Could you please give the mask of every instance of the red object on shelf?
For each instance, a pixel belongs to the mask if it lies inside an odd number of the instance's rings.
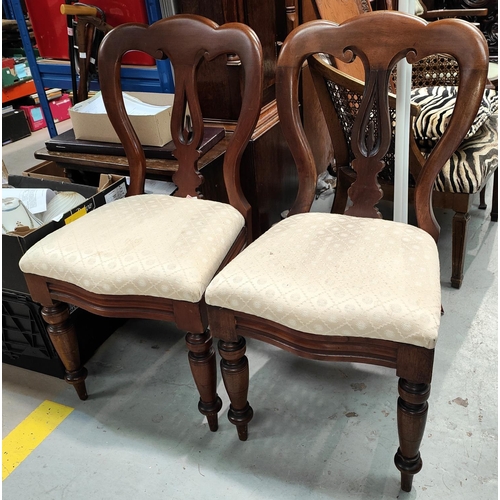
[[[72,104],[68,95],[64,93],[64,95],[55,100],[49,101],[49,104],[54,122],[58,122],[70,119],[69,110]],[[29,127],[32,132],[40,129],[46,127],[46,124],[40,105],[28,105],[26,106],[20,106],[20,109],[24,111],[28,120]]]
[[[12,70],[14,70],[15,62],[16,61],[12,58],[2,58],[2,68],[8,67],[9,68]]]
[[[20,108],[25,114],[28,121],[29,127],[32,132],[39,130],[47,126],[40,106],[29,105],[27,106],[20,106]]]
[[[62,59],[69,60],[68,53],[68,38],[66,17],[60,13],[60,6],[65,0],[25,0],[36,41],[40,54],[43,58]],[[100,8],[104,11],[107,23],[114,27],[124,23],[131,22],[148,23],[147,11],[144,0],[89,0],[88,4]],[[155,60],[142,52],[131,52],[124,56],[123,63],[133,65],[155,65]]]

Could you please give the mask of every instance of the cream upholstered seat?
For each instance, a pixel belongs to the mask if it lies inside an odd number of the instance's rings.
[[[441,297],[438,254],[435,242],[428,233],[415,227],[380,219],[366,219],[319,213],[308,213],[292,216],[276,225],[254,242],[219,273],[208,287],[205,297],[207,304],[261,317],[296,330],[313,334],[376,338],[406,343],[432,349],[436,343],[440,319]]]
[[[244,217],[231,205],[194,198],[182,199],[164,195],[142,195],[119,200],[98,209],[49,235],[28,250],[19,263],[23,272],[48,277],[70,283],[97,294],[120,295],[140,295],[166,298],[191,302],[199,302],[206,288],[244,226]]]

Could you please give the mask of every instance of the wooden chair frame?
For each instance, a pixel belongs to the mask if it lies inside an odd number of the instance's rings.
[[[203,119],[196,89],[197,68],[203,59],[211,60],[225,54],[237,54],[245,72],[243,97],[240,118],[230,139],[224,158],[223,173],[230,204],[237,208],[245,218],[247,230],[243,229],[236,240],[221,267],[234,257],[251,239],[251,212],[240,185],[239,162],[257,122],[260,112],[262,88],[262,48],[256,35],[247,25],[232,23],[221,26],[200,16],[181,15],[161,20],[150,26],[139,24],[125,24],[110,31],[101,44],[99,56],[99,70],[102,93],[109,117],[124,147],[129,162],[131,181],[126,196],[141,195],[144,191],[146,164],[142,147],[125,110],[120,81],[121,57],[130,50],[140,50],[157,59],[169,59],[175,71],[176,81],[171,127],[179,168],[172,179],[178,187],[175,196],[200,196],[197,189],[204,179],[196,168],[200,154],[198,149],[203,137]],[[218,430],[217,414],[222,404],[216,392],[216,372],[215,355],[208,326],[206,307],[203,299],[197,303],[147,296],[121,296],[94,294],[70,283],[32,274],[25,274],[32,299],[43,306],[42,313],[51,340],[66,369],[66,381],[74,386],[81,400],[88,398],[85,383],[87,369],[81,365],[76,334],[71,321],[67,304],[72,304],[98,315],[110,317],[154,319],[174,322],[178,328],[187,331],[186,342],[189,352],[189,362],[200,396],[199,411],[207,417],[211,431]],[[186,129],[185,112],[189,106],[192,129]]]
[[[429,24],[415,17],[393,12],[374,12],[356,17],[339,25],[328,21],[314,21],[301,25],[290,34],[282,47],[277,68],[277,98],[281,124],[298,169],[300,185],[295,203],[288,216],[308,211],[313,200],[316,181],[316,170],[312,153],[302,126],[298,101],[300,71],[307,58],[317,53],[325,53],[348,62],[356,55],[363,61],[366,71],[366,87],[363,102],[353,129],[352,145],[356,158],[354,165],[358,175],[348,191],[353,204],[345,214],[363,217],[380,217],[376,205],[383,195],[376,178],[383,165],[381,159],[388,149],[390,140],[390,125],[387,90],[390,71],[397,60],[405,56],[410,63],[439,50],[449,52],[456,57],[462,71],[462,81],[455,112],[445,133],[423,167],[415,189],[415,200],[418,225],[437,241],[440,229],[433,215],[431,197],[434,181],[442,166],[457,147],[470,126],[479,106],[487,74],[487,47],[484,38],[478,30],[467,23],[447,20]],[[401,474],[402,490],[410,491],[414,474],[418,473],[422,466],[419,448],[424,433],[435,350],[386,340],[308,334],[253,315],[213,305],[208,305],[209,319],[213,335],[220,338],[218,346],[222,358],[221,365],[223,379],[231,401],[228,418],[236,426],[240,440],[246,439],[253,412],[247,400],[249,379],[244,336],[261,340],[309,359],[366,363],[394,368],[399,379],[398,419],[399,447],[394,462]],[[373,107],[377,107],[380,134],[374,138],[364,118]],[[363,263],[353,262],[354,267]]]

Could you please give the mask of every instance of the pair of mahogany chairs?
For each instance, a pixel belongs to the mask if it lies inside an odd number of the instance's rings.
[[[234,23],[221,26],[199,16],[175,16],[150,25],[124,25],[111,31],[102,42],[99,59],[102,92],[111,121],[123,143],[130,165],[131,182],[126,198],[101,207],[42,239],[20,261],[33,299],[41,304],[50,337],[66,368],[66,381],[73,385],[81,399],[87,398],[85,380],[87,373],[79,359],[77,341],[68,310],[68,302],[103,316],[150,318],[175,322],[186,334],[189,363],[200,395],[199,409],[215,432],[221,403],[216,393],[216,365],[211,336],[219,338],[222,374],[231,403],[228,415],[241,440],[246,440],[252,409],[247,400],[249,376],[244,337],[254,337],[310,359],[367,363],[394,368],[399,379],[398,426],[400,444],[395,457],[404,490],[410,491],[413,475],[421,469],[419,447],[424,430],[441,309],[439,264],[436,243],[439,231],[432,212],[431,198],[434,179],[468,130],[479,106],[487,72],[487,46],[479,30],[461,21],[440,21],[428,26],[425,21],[398,13],[376,12],[339,24],[319,20],[300,26],[289,35],[280,52],[276,76],[276,91],[281,124],[299,172],[298,196],[287,217],[253,242],[250,232],[250,210],[240,184],[239,162],[259,117],[262,74],[262,52],[258,38],[248,26]],[[386,87],[392,67],[402,56],[413,62],[436,51],[452,54],[460,65],[461,79],[455,112],[445,132],[423,167],[414,192],[419,227],[382,220],[376,206],[383,193],[376,179],[391,138]],[[359,57],[366,68],[366,89],[352,132],[352,146],[356,155],[353,165],[358,175],[349,192],[353,204],[345,215],[309,212],[316,188],[316,167],[301,124],[298,95],[300,69],[309,56],[323,52],[347,62]],[[145,156],[124,108],[119,78],[122,54],[137,48],[158,59],[170,58],[175,74],[175,99],[171,125],[180,167],[173,180],[179,186],[175,196],[142,195],[145,178]],[[241,114],[226,151],[223,169],[229,204],[198,199],[197,188],[203,180],[196,167],[204,122],[196,92],[196,69],[202,58],[211,59],[226,53],[240,58],[244,78]],[[185,126],[188,105],[192,126]]]

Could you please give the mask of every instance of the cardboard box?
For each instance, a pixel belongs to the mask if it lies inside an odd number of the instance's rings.
[[[138,99],[144,103],[157,106],[169,106],[168,108],[154,115],[146,114],[146,107],[144,109],[145,114],[131,115],[130,119],[142,145],[151,146],[163,146],[172,140],[170,129],[170,123],[174,94],[127,92],[128,96]],[[102,98],[99,92],[94,96],[70,108],[69,112],[71,117],[76,139],[104,142],[121,143],[103,107],[94,105]],[[98,111],[94,113],[84,112],[82,111],[91,108],[97,107]]]
[[[64,169],[60,167],[55,163],[50,161],[47,161],[40,164],[30,168],[23,172],[22,175],[24,176],[48,180],[71,183],[72,181],[67,177]]]
[[[120,176],[111,176],[103,174],[100,179],[103,185],[108,184],[104,189],[65,182],[22,176],[10,175],[8,181],[11,186],[21,188],[48,188],[57,191],[75,191],[86,197],[86,201],[68,212],[58,221],[52,221],[22,236],[6,234],[2,234],[2,289],[29,294],[23,274],[18,265],[20,259],[27,250],[45,236],[81,216],[105,204],[124,197],[126,193],[126,185],[125,178]]]

